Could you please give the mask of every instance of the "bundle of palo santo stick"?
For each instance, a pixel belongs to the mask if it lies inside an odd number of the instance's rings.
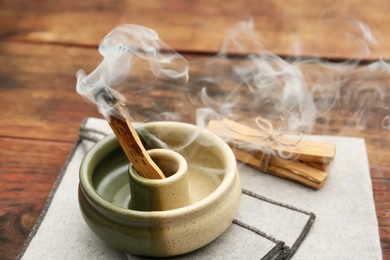
[[[264,172],[269,173],[298,182],[314,189],[320,189],[324,184],[328,176],[328,169],[335,155],[336,144],[324,142],[305,141],[300,137],[297,139],[287,138],[285,134],[274,131],[271,123],[267,120],[257,117],[256,122],[259,129],[255,129],[228,119],[224,119],[220,121],[213,120],[209,122],[207,129],[226,140],[231,147],[237,159]]]

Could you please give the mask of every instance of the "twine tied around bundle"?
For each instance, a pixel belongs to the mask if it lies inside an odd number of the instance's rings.
[[[288,135],[296,135],[296,133],[285,131],[279,131],[275,130],[270,120],[260,117],[256,117],[255,122],[257,129],[247,127],[243,127],[237,123],[233,121],[227,119],[223,119],[223,122],[226,127],[237,134],[242,135],[246,137],[257,138],[261,139],[261,140],[264,145],[260,146],[260,150],[256,155],[261,161],[260,169],[265,172],[268,168],[271,157],[287,159],[292,159],[291,154],[285,152],[285,148],[295,146],[302,140],[302,133],[299,133],[299,139],[292,139],[285,137]]]

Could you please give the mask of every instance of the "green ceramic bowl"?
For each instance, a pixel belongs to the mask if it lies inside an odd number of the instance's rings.
[[[148,132],[171,147],[176,147],[185,141],[192,140],[189,144],[180,150],[175,150],[187,161],[188,202],[186,206],[168,210],[156,210],[144,211],[132,209],[132,200],[147,201],[142,197],[131,198],[131,188],[129,184],[129,163],[114,135],[108,136],[91,148],[85,156],[80,168],[79,203],[84,219],[91,230],[101,239],[113,247],[126,251],[130,254],[161,257],[179,255],[195,250],[209,243],[221,235],[231,224],[238,207],[241,192],[239,176],[234,155],[228,145],[219,138],[211,133],[203,130],[199,132],[198,128],[192,125],[174,122],[155,122],[144,124],[141,132]]]

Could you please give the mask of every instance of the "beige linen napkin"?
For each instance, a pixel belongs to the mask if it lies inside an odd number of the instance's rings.
[[[337,154],[327,182],[321,190],[315,191],[295,183],[270,175],[259,172],[242,164],[239,167],[243,189],[243,193],[238,213],[230,228],[220,237],[210,244],[194,252],[175,258],[179,259],[272,259],[327,259],[378,259],[382,258],[370,177],[364,140],[356,138],[311,136],[313,140],[329,141],[337,143]],[[81,138],[75,145],[49,197],[45,207],[36,225],[30,235],[17,259],[141,259],[140,257],[129,255],[108,246],[98,239],[87,227],[80,212],[77,199],[78,171],[83,156],[95,142],[111,132],[105,120],[90,118],[83,122],[80,133]]]

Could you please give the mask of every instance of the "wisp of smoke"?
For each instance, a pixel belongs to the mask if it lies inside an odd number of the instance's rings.
[[[268,52],[262,43],[261,36],[255,33],[253,20],[236,23],[226,36],[219,53],[215,56],[189,62],[159,38],[155,31],[141,26],[128,24],[117,27],[106,36],[100,44],[99,51],[103,58],[99,66],[88,75],[82,70],[77,73],[77,91],[89,101],[96,103],[95,94],[103,88],[108,88],[123,102],[127,102],[131,114],[142,114],[144,120],[171,120],[195,123],[202,129],[206,128],[209,120],[220,120],[228,118],[254,127],[258,117],[271,121],[276,131],[280,131],[309,134],[313,132],[324,134],[348,134],[352,131],[363,131],[369,127],[385,131],[390,130],[390,98],[385,86],[390,80],[390,64],[382,60],[375,61],[365,65],[357,61],[347,61],[337,62],[312,58],[291,57],[286,59]],[[351,19],[346,23],[350,31],[343,32],[346,41],[350,42],[363,53],[369,53],[371,46],[379,46],[368,25],[355,19]],[[143,99],[144,107],[132,107],[131,99]],[[164,147],[172,149],[181,149],[194,140],[197,132],[179,147]],[[106,116],[110,113],[110,109],[102,104],[97,104],[102,114]],[[295,45],[297,53],[302,51],[303,44]],[[139,74],[140,68],[144,69],[149,68]],[[334,121],[336,117],[343,122]]]
[[[76,88],[78,93],[89,101],[97,104],[101,113],[106,117],[110,112],[110,108],[103,103],[97,103],[95,96],[103,88],[109,89],[120,101],[125,101],[125,97],[120,93],[128,87],[125,83],[131,76],[136,66],[133,66],[138,62],[143,61],[148,63],[150,71],[156,79],[172,79],[186,81],[188,80],[188,61],[162,41],[154,30],[139,25],[127,24],[117,27],[104,37],[99,46],[99,52],[103,56],[103,60],[95,70],[88,75],[82,70],[78,71]]]

